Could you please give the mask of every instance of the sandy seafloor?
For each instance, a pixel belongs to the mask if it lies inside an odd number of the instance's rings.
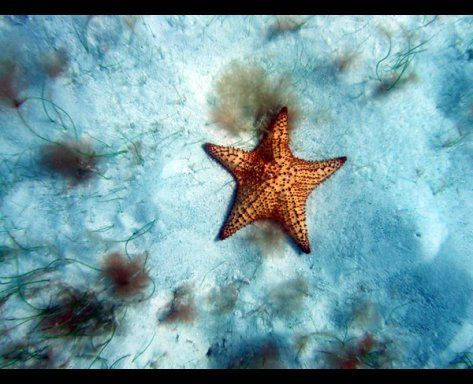
[[[306,16],[298,27],[275,34],[276,16],[154,16],[136,17],[4,16],[0,18],[0,60],[18,63],[22,97],[29,98],[17,108],[0,104],[1,304],[0,363],[2,367],[187,368],[263,367],[317,368],[340,366],[366,337],[372,337],[375,347],[354,358],[358,367],[471,367],[473,339],[472,177],[473,153],[473,16]],[[258,143],[258,137],[245,131],[235,136],[212,121],[211,112],[217,78],[233,60],[244,63],[255,61],[272,74],[291,79],[300,116],[291,133],[291,149],[297,157],[316,161],[346,155],[348,162],[310,195],[307,205],[307,222],[312,253],[305,255],[287,237],[278,236],[267,242],[262,225],[251,224],[223,242],[216,238],[231,205],[235,184],[230,174],[205,153],[201,144],[208,142],[250,149]],[[54,303],[60,286],[103,293],[97,296],[114,306],[113,332],[89,336],[50,337],[39,328],[41,308]],[[74,139],[72,123],[64,113],[35,97],[51,100],[71,117],[79,137],[105,156],[97,165],[99,174],[78,186],[41,168],[38,157],[45,140],[33,135],[24,122],[49,141]],[[123,301],[111,293],[99,271],[105,255],[113,252],[147,256],[146,264],[155,289],[150,284],[140,299]],[[177,287],[185,287],[192,313],[186,318],[162,322]],[[384,76],[401,73],[395,65],[401,54],[422,43],[413,55],[404,56],[410,60],[395,88],[376,93]],[[56,77],[47,76],[40,63],[59,50],[68,56],[67,67]],[[350,57],[349,66],[336,66],[343,57]]]

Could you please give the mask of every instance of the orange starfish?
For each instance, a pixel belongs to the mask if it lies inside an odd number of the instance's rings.
[[[231,172],[237,183],[237,195],[231,213],[221,231],[219,236],[222,240],[230,236],[243,227],[257,220],[268,219],[279,223],[287,234],[292,237],[299,247],[306,253],[310,253],[305,207],[308,196],[316,187],[330,176],[345,163],[347,157],[341,157],[323,161],[306,161],[295,157],[289,147],[288,120],[288,113],[287,108],[283,107],[269,126],[267,131],[258,147],[251,151],[246,151],[230,147],[219,146],[207,143],[203,147],[209,154]]]

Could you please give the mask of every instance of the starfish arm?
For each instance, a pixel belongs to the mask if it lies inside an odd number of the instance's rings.
[[[314,188],[327,179],[343,165],[347,159],[346,156],[323,161],[306,161],[298,159],[295,166],[297,174],[301,176],[299,180],[301,184],[300,187],[305,190],[308,195]]]
[[[305,207],[307,195],[303,190],[295,190],[289,191],[289,190],[284,193],[284,204],[279,207],[279,220],[282,226],[287,233],[306,254],[310,253],[310,246],[308,236],[308,229],[306,223],[306,214]]]
[[[292,157],[289,147],[288,120],[288,111],[286,107],[283,107],[269,126],[268,130],[257,149],[262,156],[269,160],[273,160],[277,163],[281,163],[289,157]]]
[[[237,195],[231,212],[227,220],[220,233],[220,239],[224,239],[229,237],[242,228],[254,221],[269,217],[268,213],[274,211],[275,203],[274,192],[266,187],[265,189],[265,184],[254,187],[248,185],[242,186],[240,185],[237,189]]]
[[[249,152],[231,147],[220,146],[208,143],[204,145],[204,148],[209,155],[219,162],[228,170],[233,173],[234,170],[239,166],[245,163],[248,157]]]

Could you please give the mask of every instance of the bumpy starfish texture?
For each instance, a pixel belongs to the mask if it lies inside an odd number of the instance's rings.
[[[308,161],[296,158],[292,153],[289,147],[288,120],[288,110],[284,106],[272,122],[259,145],[253,151],[246,151],[230,147],[225,147],[207,143],[204,147],[208,154],[221,163],[234,177],[237,183],[237,195],[231,212],[219,235],[222,240],[230,236],[253,221],[267,219],[277,222],[305,253],[310,253],[305,207],[308,196],[317,186],[329,177],[345,163],[347,157],[342,157],[321,161]]]

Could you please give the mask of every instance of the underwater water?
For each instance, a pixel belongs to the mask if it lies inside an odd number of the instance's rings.
[[[473,16],[1,16],[0,27],[0,367],[141,368],[471,368],[473,356],[473,182]],[[252,151],[267,133],[273,118],[284,105],[288,108],[290,148],[294,156],[309,161],[348,157],[343,166],[307,196],[305,208],[310,253],[306,254],[274,221],[255,221],[222,241],[218,237],[235,199],[236,183],[230,172],[204,150],[205,142]],[[300,212],[288,209],[287,217],[302,217]]]

